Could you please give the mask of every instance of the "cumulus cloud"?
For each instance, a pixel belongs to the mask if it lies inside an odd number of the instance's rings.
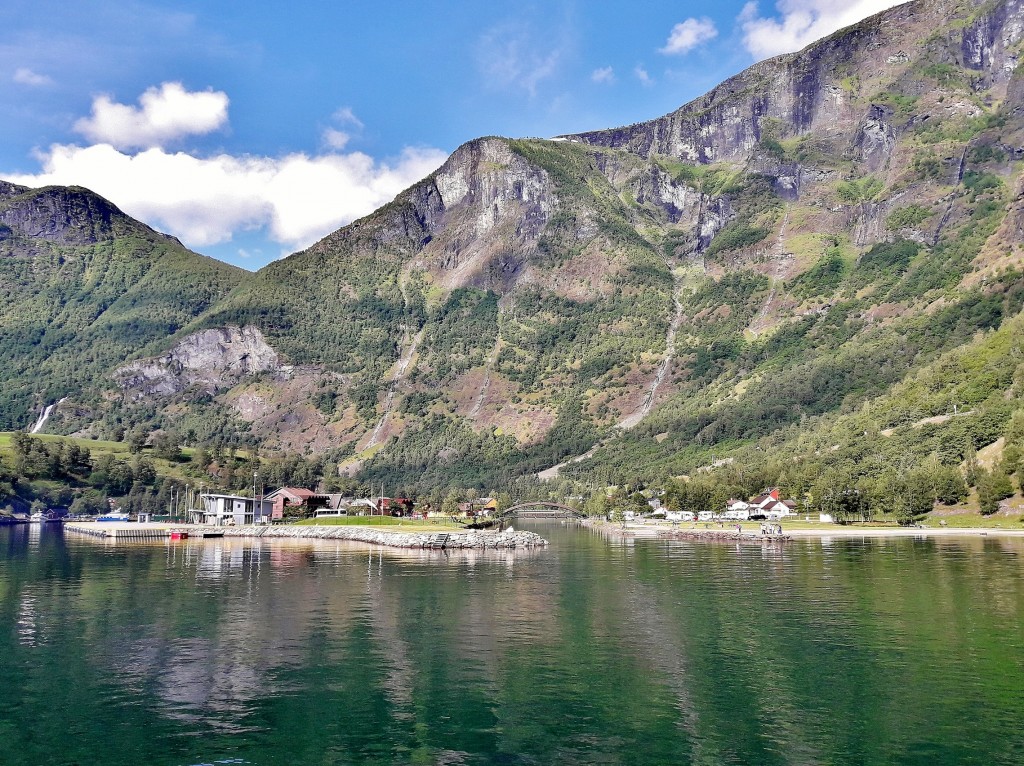
[[[52,184],[85,186],[113,201],[127,213],[175,235],[194,248],[230,241],[234,232],[265,228],[271,240],[294,250],[301,249],[335,229],[378,208],[407,187],[436,169],[447,156],[437,149],[405,149],[395,161],[379,162],[364,153],[309,155],[297,153],[277,158],[223,154],[204,158],[154,147],[137,153],[126,152],[102,142],[93,146],[55,145],[42,155],[43,173],[9,177],[13,182],[33,186]]]
[[[12,80],[16,83],[33,87],[42,87],[52,85],[54,82],[52,78],[46,75],[37,73],[28,68],[20,67],[13,74]]]
[[[37,154],[42,171],[35,174],[2,174],[7,180],[33,187],[52,185],[82,185],[113,201],[128,214],[174,235],[193,248],[222,244],[244,231],[261,231],[270,240],[291,251],[304,248],[339,227],[373,211],[440,166],[448,155],[434,148],[405,148],[396,159],[381,161],[361,152],[341,152],[350,138],[346,131],[329,127],[323,136],[328,149],[318,154],[294,153],[276,157],[222,153],[210,156],[168,149],[158,144],[189,134],[204,133],[228,125],[228,95],[211,91],[190,93],[177,83],[168,83],[145,91],[136,108],[112,103],[106,96],[95,99],[91,117],[76,123],[77,130],[95,141],[89,145],[55,144]],[[331,115],[335,123],[354,131],[364,126],[349,107],[343,107]],[[238,255],[244,258],[260,254],[240,248]]]
[[[641,65],[637,65],[634,69],[634,74],[643,86],[648,87],[652,86],[654,82],[647,70]]]
[[[901,3],[906,0],[777,0],[775,15],[761,17],[757,2],[747,2],[738,19],[743,30],[745,47],[757,59],[795,51],[837,30]]]
[[[95,143],[105,143],[119,149],[154,148],[185,136],[206,134],[222,127],[227,123],[229,98],[224,92],[210,90],[194,92],[187,91],[181,83],[166,82],[157,87],[151,87],[142,94],[137,107],[114,102],[108,95],[100,95],[93,100],[91,116],[77,120],[74,130]]]
[[[674,26],[664,47],[659,49],[660,53],[668,55],[678,55],[687,53],[699,45],[716,37],[718,31],[713,21],[708,17],[696,18],[691,17]]]
[[[596,83],[605,84],[613,84],[616,80],[613,69],[611,66],[599,68],[594,70],[591,75],[591,80]]]

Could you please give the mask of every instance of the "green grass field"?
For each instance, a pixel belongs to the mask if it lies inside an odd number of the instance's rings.
[[[96,440],[48,434],[36,434],[31,437],[46,442],[64,441],[74,443],[81,447],[89,450],[94,460],[105,454],[111,454],[118,459],[124,461],[134,458],[127,443],[110,441]],[[143,449],[141,455],[153,463],[159,475],[166,476],[186,481],[192,480],[184,470],[194,450],[187,447],[182,447],[183,462],[174,462],[155,457],[148,447]],[[12,437],[14,432],[0,432],[0,456],[10,461],[13,457]]]
[[[408,532],[431,531],[461,531],[461,527],[452,524],[446,520],[438,520],[406,519],[387,516],[347,516],[315,519],[305,519],[296,523],[297,525],[312,526],[351,526],[374,527],[387,527],[395,531]]]
[[[947,527],[962,528],[987,528],[1024,529],[1024,515],[1018,514],[1006,514],[998,513],[986,516],[979,513],[969,511],[964,513],[944,514],[931,514],[925,517],[921,522],[925,527],[938,527],[943,526],[939,521],[945,521]]]

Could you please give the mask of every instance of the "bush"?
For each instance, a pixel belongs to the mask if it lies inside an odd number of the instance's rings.
[[[892,211],[886,220],[886,228],[892,231],[908,227],[915,227],[934,214],[933,212],[919,205],[914,204],[905,207],[901,207]]]
[[[981,514],[989,515],[998,511],[1000,501],[1012,496],[1015,490],[1008,475],[999,468],[990,472],[982,470],[978,476],[978,491]]]
[[[751,226],[746,221],[734,221],[724,227],[713,240],[707,251],[708,256],[722,252],[734,250],[750,246],[762,241],[768,236],[769,232],[768,228]]]

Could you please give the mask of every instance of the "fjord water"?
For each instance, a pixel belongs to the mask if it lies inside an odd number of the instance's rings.
[[[808,541],[775,546],[610,540],[591,531],[551,524],[536,527],[553,545],[535,553],[456,553],[381,551],[346,543],[231,540],[110,545],[63,535],[57,527],[0,529],[0,763],[10,766],[49,764],[489,764],[1014,764],[1024,762],[1024,540],[988,538]]]

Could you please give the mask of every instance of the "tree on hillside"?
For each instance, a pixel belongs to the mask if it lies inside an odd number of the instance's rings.
[[[163,431],[155,436],[153,440],[154,453],[157,457],[174,462],[181,460],[181,446],[180,439],[176,433],[172,431]]]
[[[83,515],[94,515],[105,513],[108,508],[108,504],[106,496],[95,492],[86,492],[76,498],[71,504],[69,509],[72,514]]]
[[[999,502],[1013,495],[1014,489],[1010,479],[1001,467],[997,467],[990,472],[983,469],[979,471],[977,484],[980,509],[982,514],[989,515],[999,510]]]
[[[133,454],[138,454],[142,452],[147,440],[147,436],[145,432],[141,430],[134,430],[128,437],[128,445],[129,451]]]
[[[964,476],[968,486],[977,486],[980,469],[980,465],[978,461],[976,448],[973,439],[969,438],[965,447],[963,464],[964,468]]]

